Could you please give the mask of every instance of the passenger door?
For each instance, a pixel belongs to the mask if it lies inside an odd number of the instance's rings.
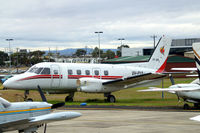
[[[59,65],[51,65],[51,88],[56,88],[60,87],[61,73]]]

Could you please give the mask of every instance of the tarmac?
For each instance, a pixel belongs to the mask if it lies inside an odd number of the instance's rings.
[[[188,119],[195,116],[200,115],[200,112],[196,112],[194,111],[190,112],[178,111],[155,111],[133,110],[112,110],[66,110],[69,111],[73,111],[82,113],[82,116],[78,118],[70,120],[49,123],[47,129],[47,133],[194,133],[200,131],[200,122],[193,121]],[[38,131],[39,133],[43,133],[43,126]],[[11,132],[12,133],[17,132],[15,131]]]

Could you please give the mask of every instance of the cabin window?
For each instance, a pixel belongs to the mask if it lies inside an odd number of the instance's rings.
[[[81,75],[81,70],[77,70],[77,75]]]
[[[70,68],[68,71],[68,75],[73,75],[73,72]]]
[[[58,70],[54,70],[54,74],[57,75],[58,75]]]
[[[50,74],[50,68],[44,68],[41,73],[42,74]]]
[[[85,74],[88,75],[90,75],[90,71],[89,70],[85,70]]]
[[[107,70],[105,70],[104,73],[105,76],[109,75],[109,74]]]
[[[134,71],[132,71],[132,75],[136,75],[136,72]]]
[[[95,75],[99,75],[99,72],[100,71],[96,70],[94,71]]]

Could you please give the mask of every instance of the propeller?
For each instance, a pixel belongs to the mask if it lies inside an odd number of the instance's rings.
[[[172,85],[175,85],[175,82],[171,74],[169,74],[169,77]]]
[[[38,86],[38,90],[42,99],[42,101],[47,102],[47,100],[42,90],[38,84],[37,88]]]
[[[42,90],[38,84],[37,88],[38,86],[38,90],[42,99],[43,102],[47,102],[47,100]],[[65,102],[60,102],[62,103],[57,103],[52,105],[51,108],[52,109],[53,109],[64,106],[65,104]],[[44,126],[44,133],[46,133],[47,125],[47,123],[45,123]]]
[[[47,100],[42,90],[38,84],[37,88],[38,86],[38,90],[42,99],[42,101],[47,102]],[[65,104],[65,102],[60,102],[62,103],[57,103],[52,105],[51,108],[52,109],[53,109],[64,106]]]
[[[44,133],[46,133],[47,125],[45,122],[44,127]]]
[[[175,82],[173,76],[170,74],[169,73],[169,77],[172,85],[175,85]],[[177,93],[176,93],[178,101],[179,104],[181,102],[180,98]]]

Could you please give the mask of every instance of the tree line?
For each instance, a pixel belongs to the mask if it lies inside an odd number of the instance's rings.
[[[49,61],[53,62],[55,61],[51,58],[49,58],[49,56],[53,57],[53,53],[48,53],[48,55],[44,57],[45,53],[44,51],[36,50],[38,51],[28,52],[18,52],[11,54],[11,65],[14,66],[22,66],[20,65],[27,66],[31,66],[35,64],[40,62]],[[106,52],[103,52],[103,50],[100,50],[100,57],[104,59],[110,59],[115,58],[115,56],[121,57],[121,51],[122,47],[129,48],[129,46],[127,45],[122,45],[118,47],[116,53],[115,52],[111,50],[107,50]],[[9,64],[9,58],[8,54],[2,51],[0,51],[0,66],[4,66]],[[83,49],[77,49],[77,50],[74,55],[74,56],[78,57],[82,57],[86,56],[87,52],[86,54],[87,51]],[[92,51],[91,56],[94,58],[98,58],[99,56],[99,51],[98,47],[94,47],[96,48]],[[59,53],[58,56],[59,58]]]

